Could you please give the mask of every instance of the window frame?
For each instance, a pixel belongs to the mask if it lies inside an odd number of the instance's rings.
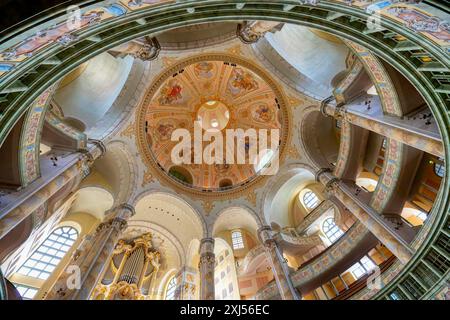
[[[344,235],[344,231],[339,228],[339,226],[337,226],[333,217],[328,217],[323,221],[322,226],[322,231],[330,242],[334,243],[338,240]]]
[[[233,250],[240,250],[245,249],[245,245],[243,235],[241,231],[239,230],[235,230],[231,232],[231,237]]]
[[[320,200],[318,196],[313,191],[308,189],[302,196],[302,202],[306,209],[307,208],[308,210],[312,210],[314,209],[320,204]]]
[[[166,289],[165,292],[165,300],[175,300],[175,296],[176,290],[178,283],[176,276],[174,274],[167,283]]]
[[[48,279],[73,246],[78,239],[79,233],[77,229],[71,226],[57,226],[33,252],[18,269],[17,273],[21,275],[45,281]]]

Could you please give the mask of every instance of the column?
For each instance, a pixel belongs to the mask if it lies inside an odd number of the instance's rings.
[[[416,130],[407,124],[408,120],[404,120],[388,116],[373,116],[347,108],[342,105],[333,105],[329,104],[329,100],[322,102],[321,111],[325,116],[330,116],[342,120],[347,121],[357,126],[390,138],[407,145],[434,155],[440,157],[444,157],[444,151],[442,142],[439,136],[430,131],[420,130]]]
[[[128,204],[122,204],[108,211],[104,221],[98,226],[93,234],[85,237],[79,248],[75,251],[66,269],[66,272],[62,274],[45,298],[51,300],[88,300],[106,270],[114,251],[115,246],[119,239],[123,230],[127,227],[127,221],[135,212],[133,207]]]
[[[214,238],[205,238],[201,240],[199,251],[200,255],[199,267],[200,279],[200,300],[215,300],[215,290],[214,275],[215,265],[214,242]]]
[[[373,209],[362,199],[355,195],[355,190],[346,185],[340,180],[335,177],[327,169],[322,169],[317,173],[316,178],[319,181],[326,187],[326,191],[329,195],[335,197],[347,207],[352,214],[382,243],[399,259],[399,261],[405,264],[411,259],[414,252],[392,227],[388,226],[380,214]]]
[[[1,208],[0,219],[0,239],[2,238],[45,203],[50,198],[67,185],[75,181],[74,186],[89,174],[90,168],[93,164],[95,160],[102,156],[106,151],[105,147],[100,141],[94,140],[89,140],[94,145],[88,150],[80,150],[80,153],[73,156],[72,159],[60,168],[58,173],[53,173],[54,177],[44,177],[40,178],[45,185],[38,188],[33,184],[15,194],[11,195],[12,199],[5,207]]]
[[[262,243],[263,243],[268,260],[269,260],[280,295],[283,300],[300,300],[301,297],[298,291],[294,286],[291,279],[289,274],[289,270],[282,253],[281,249],[274,238],[272,236],[272,232],[270,226],[266,226],[258,229],[258,234]]]
[[[278,27],[283,25],[279,22],[265,21],[251,21],[249,22],[245,22],[241,24],[238,24],[237,31],[237,36],[243,43],[248,44],[256,43],[259,39],[263,37],[265,33],[276,29]]]

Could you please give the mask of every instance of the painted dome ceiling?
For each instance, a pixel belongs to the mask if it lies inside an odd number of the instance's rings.
[[[255,146],[255,140],[244,138],[244,148],[239,148],[236,140],[226,138],[228,129],[241,129],[245,131],[252,128],[259,132],[263,129],[267,129],[269,147],[278,151],[284,146],[287,117],[282,95],[269,76],[247,61],[226,56],[209,55],[196,57],[182,62],[163,73],[148,91],[141,109],[140,129],[144,129],[141,141],[141,149],[148,160],[174,182],[191,189],[225,191],[246,184],[255,179],[263,166],[268,164],[273,153],[260,154],[253,162],[249,157],[255,158],[250,149]],[[200,142],[202,149],[194,149],[194,139],[198,133],[215,132],[223,136],[223,163],[207,164],[205,160],[198,162],[194,157],[206,149],[212,140]],[[172,140],[172,135],[176,129],[183,129],[190,134],[191,163],[174,163],[172,153],[180,139]],[[280,129],[276,147],[270,145],[272,129]],[[237,157],[246,158],[245,163],[238,164]],[[225,156],[227,152],[235,152],[228,160]],[[235,144],[234,150],[229,146]],[[183,156],[184,149],[179,155]],[[236,161],[227,161],[232,158]]]

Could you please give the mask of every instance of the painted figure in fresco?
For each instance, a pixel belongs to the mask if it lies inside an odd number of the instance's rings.
[[[267,123],[274,119],[274,114],[272,110],[269,106],[265,105],[259,105],[253,112],[252,114],[255,121]]]
[[[213,68],[213,64],[209,62],[204,61],[204,62],[197,63],[194,67],[194,71],[197,77],[201,78],[205,78],[209,79],[209,78],[213,77],[213,71],[212,73]]]
[[[171,80],[167,82],[166,86],[161,89],[161,93],[159,99],[159,103],[162,105],[170,105],[175,103],[182,99],[182,87],[176,79],[171,79]]]
[[[236,95],[243,91],[250,91],[258,88],[258,84],[256,80],[254,79],[253,75],[248,72],[247,72],[240,68],[235,68],[232,73],[232,74],[229,85],[231,92]]]
[[[26,57],[31,57],[35,51],[52,42],[58,42],[64,45],[66,45],[75,40],[76,40],[76,36],[70,34],[70,32],[77,31],[72,29],[71,30],[72,24],[64,22],[52,27],[39,31],[33,36],[26,39],[19,44],[9,49],[2,53],[2,58],[6,60],[13,60],[23,55]],[[105,11],[98,10],[100,11],[91,11],[81,15],[81,18],[79,22],[79,27],[77,30],[87,26],[93,25],[101,21],[101,18]]]
[[[428,33],[441,40],[446,41],[450,41],[450,24],[436,17],[429,16],[422,13],[411,8],[401,7],[395,7],[387,10],[388,13],[404,21],[408,27],[416,31]]]
[[[167,140],[171,138],[172,133],[175,129],[175,125],[173,123],[169,122],[163,122],[159,123],[156,129],[156,131],[161,140]]]

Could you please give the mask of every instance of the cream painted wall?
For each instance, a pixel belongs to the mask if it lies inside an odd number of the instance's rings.
[[[335,75],[346,69],[345,60],[348,53],[348,49],[344,44],[340,44],[333,41],[329,41],[319,37],[308,29],[308,28],[291,24],[285,24],[281,31],[274,33],[267,33],[266,38],[270,44],[274,47],[283,58],[304,75],[315,82],[322,91],[332,92],[331,81]]]
[[[66,117],[72,117],[77,119],[83,121],[88,129],[95,126],[96,122],[102,118],[111,106],[118,96],[127,79],[132,66],[133,61],[133,57],[119,58],[115,58],[111,55],[107,53],[103,53],[90,60],[82,73],[73,81],[58,90],[55,95],[55,100],[62,109]]]

